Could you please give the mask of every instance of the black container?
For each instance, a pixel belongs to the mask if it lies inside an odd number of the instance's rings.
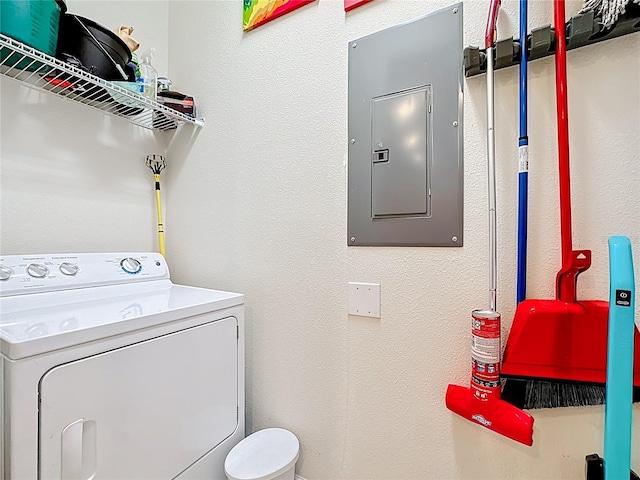
[[[131,52],[125,43],[113,32],[91,20],[75,15],[65,14],[61,16],[59,31],[57,51],[56,57],[66,60],[65,54],[75,57],[93,74],[106,80],[115,81],[125,81],[115,64],[118,64],[127,75],[127,80],[135,82],[135,76],[127,66],[132,58]]]
[[[66,1],[64,0],[56,0],[56,2],[58,5],[61,11],[61,14],[65,14],[67,11]]]

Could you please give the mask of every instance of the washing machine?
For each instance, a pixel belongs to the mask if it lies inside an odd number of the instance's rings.
[[[167,264],[161,255],[154,253],[58,254],[0,256],[0,342],[2,386],[2,477],[6,480],[163,480],[224,480],[224,457],[244,436],[244,298],[242,294],[178,285],[171,281]]]

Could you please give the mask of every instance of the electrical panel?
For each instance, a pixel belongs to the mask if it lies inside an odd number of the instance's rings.
[[[408,246],[463,246],[463,180],[462,83],[463,79],[462,2],[419,19],[377,32],[349,43],[349,94],[348,211],[347,245]]]

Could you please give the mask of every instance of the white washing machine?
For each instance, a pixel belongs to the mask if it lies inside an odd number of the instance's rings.
[[[0,257],[0,340],[2,387],[3,480],[100,480],[225,479],[223,462],[229,450],[244,437],[244,297],[240,294],[172,284],[164,257],[153,252],[118,254],[18,255]]]

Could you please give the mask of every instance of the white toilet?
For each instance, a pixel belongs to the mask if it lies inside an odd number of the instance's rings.
[[[295,472],[295,464],[299,456],[299,442],[296,436],[290,431],[280,428],[268,428],[254,433],[244,439],[234,446],[227,456],[224,465],[228,480],[294,480]]]

